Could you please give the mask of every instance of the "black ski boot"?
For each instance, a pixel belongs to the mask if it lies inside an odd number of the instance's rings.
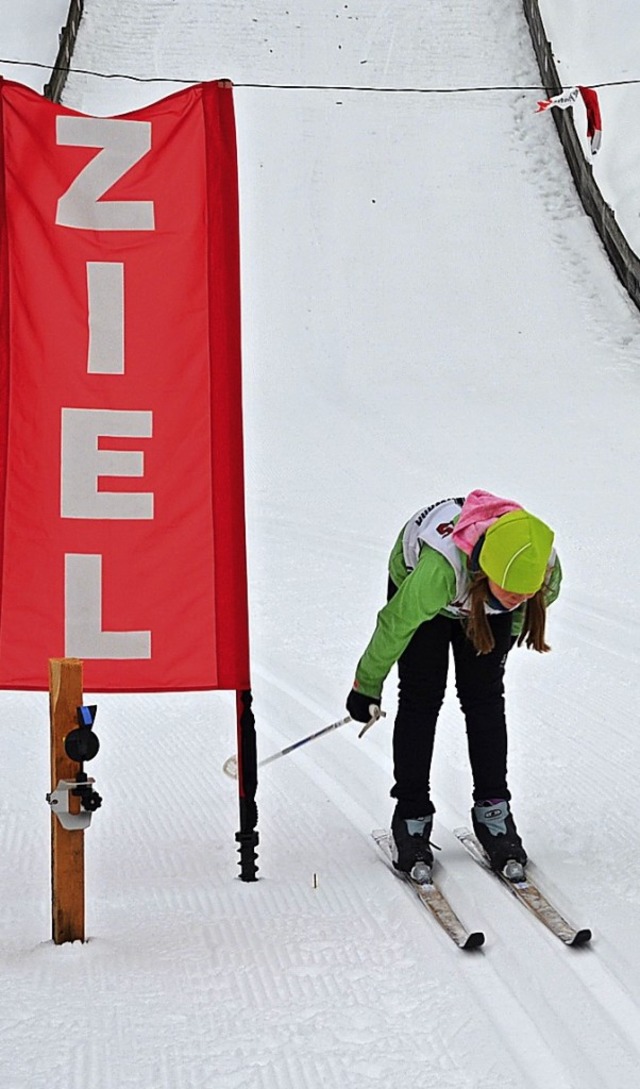
[[[475,834],[488,856],[492,869],[503,873],[509,862],[519,863],[520,873],[511,866],[512,874],[505,875],[517,880],[519,875],[524,876],[524,867],[527,862],[527,855],[524,849],[507,801],[502,798],[476,802],[471,812],[473,827]]]
[[[433,864],[433,856],[429,842],[432,829],[433,815],[406,819],[398,816],[396,811],[393,816],[391,824],[393,865],[397,870],[411,874],[417,864],[421,864],[416,871],[415,875],[421,882],[431,877],[425,873],[425,867],[432,868]]]

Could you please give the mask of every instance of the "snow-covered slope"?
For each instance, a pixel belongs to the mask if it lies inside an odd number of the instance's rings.
[[[564,593],[551,613],[551,656],[516,652],[508,668],[512,791],[519,825],[545,888],[576,922],[594,927],[592,949],[568,951],[540,928],[462,852],[450,830],[467,820],[471,789],[461,719],[452,690],[442,713],[433,778],[443,884],[465,920],[488,934],[484,952],[464,955],[448,944],[404,886],[387,872],[368,833],[388,821],[394,677],[385,688],[386,720],[360,740],[349,725],[263,770],[259,792],[261,881],[250,886],[235,879],[236,788],[220,771],[234,744],[230,695],[98,697],[101,751],[94,769],[105,802],[87,835],[87,945],[55,948],[48,941],[47,696],[3,693],[2,887],[0,1083],[14,1089],[196,1089],[490,1089],[618,1089],[638,1081],[640,981],[637,629],[633,608],[640,385],[640,324],[575,196],[553,127],[534,115],[536,92],[414,93],[409,88],[535,84],[538,78],[524,17],[508,0],[424,5],[417,0],[210,5],[206,0],[88,0],[75,59],[76,67],[154,77],[234,79],[240,159],[247,490],[254,695],[261,757],[341,716],[355,666],[384,598],[386,555],[403,520],[427,500],[483,486],[518,499],[553,524],[565,571]],[[142,84],[77,75],[68,80],[65,103],[87,113],[119,114],[176,89],[174,84]],[[406,88],[401,92],[282,89],[281,84]]]

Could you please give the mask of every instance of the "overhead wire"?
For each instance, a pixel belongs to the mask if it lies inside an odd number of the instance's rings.
[[[458,94],[530,91],[546,93],[546,88],[541,84],[526,85],[504,84],[443,87],[393,86],[380,86],[349,84],[342,85],[336,84],[304,83],[298,84],[286,83],[231,81],[236,88],[349,92],[400,94]],[[69,75],[86,75],[101,79],[118,79],[141,83],[167,83],[192,85],[208,81],[201,78],[186,79],[178,77],[152,76],[146,77],[117,72],[109,73],[67,66],[49,65],[39,62],[0,57],[0,64],[38,68],[53,73],[59,71],[65,72]],[[588,84],[593,89],[640,84],[640,77]]]

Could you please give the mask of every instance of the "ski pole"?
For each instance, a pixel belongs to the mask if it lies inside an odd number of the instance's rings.
[[[283,749],[260,761],[257,767],[262,767],[288,754],[311,741],[320,737],[352,721],[351,716],[347,716],[287,746]],[[238,775],[237,755],[228,758],[223,765],[223,770],[229,777],[237,779]],[[376,706],[374,715],[372,706],[372,720],[364,727],[359,736],[379,717],[384,714]]]

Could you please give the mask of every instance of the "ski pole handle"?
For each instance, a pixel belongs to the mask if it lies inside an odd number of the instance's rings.
[[[363,726],[358,735],[358,739],[362,738],[369,728],[382,717],[386,717],[386,712],[382,711],[378,705],[372,703],[369,707],[369,712],[371,716],[370,720]]]

